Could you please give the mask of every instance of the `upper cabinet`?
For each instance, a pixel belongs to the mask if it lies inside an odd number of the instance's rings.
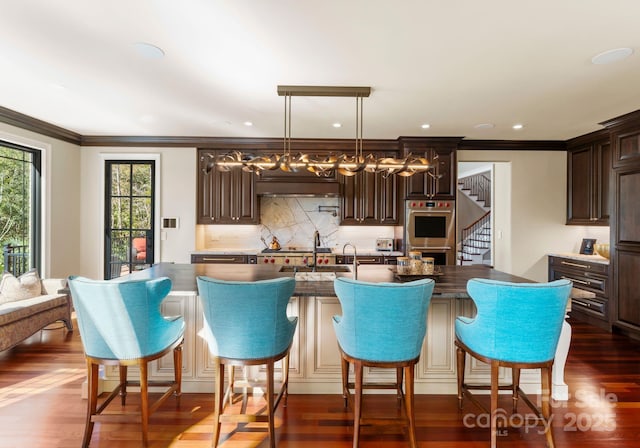
[[[434,168],[431,172],[415,174],[405,179],[405,198],[432,198],[454,200],[456,195],[456,178],[457,174],[456,149],[461,139],[457,137],[447,138],[434,138],[402,137],[399,139],[401,150],[403,155],[411,154],[425,157],[430,163],[434,164]]]
[[[611,140],[614,148],[613,155],[613,168],[616,169],[627,167],[631,167],[636,168],[640,162],[640,126],[637,124],[640,123],[640,110],[603,122],[599,124],[606,126],[611,135]]]
[[[400,205],[400,191],[401,179],[397,176],[392,175],[385,177],[380,173],[371,173],[363,171],[353,176],[338,176],[342,187],[341,206],[341,225],[357,225],[361,224],[372,225],[399,225]],[[379,157],[396,157],[396,154],[375,153]]]
[[[220,151],[200,149],[198,153],[199,162],[198,167],[198,191],[197,224],[257,224],[259,220],[259,203],[256,191],[256,175],[237,168],[224,172],[216,170],[215,167],[210,167],[211,158],[215,156]]]
[[[574,225],[595,225],[608,226],[610,213],[610,190],[609,185],[612,166],[612,154],[609,133],[605,131],[599,131],[568,141],[567,204],[567,224]]]

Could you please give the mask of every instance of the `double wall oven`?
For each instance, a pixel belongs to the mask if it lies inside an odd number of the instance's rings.
[[[405,243],[406,251],[420,251],[423,257],[433,257],[436,265],[456,265],[455,254],[455,201],[449,200],[429,200],[407,200],[405,206]]]

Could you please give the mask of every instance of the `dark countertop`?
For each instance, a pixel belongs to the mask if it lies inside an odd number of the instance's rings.
[[[281,277],[293,276],[293,273],[281,273],[278,266],[223,264],[184,264],[160,263],[148,269],[136,272],[119,280],[132,279],[156,278],[164,276],[169,277],[173,283],[172,291],[176,292],[180,291],[191,292],[197,291],[196,277],[202,275],[224,280],[253,281]],[[442,275],[435,277],[436,282],[434,296],[449,298],[469,298],[466,289],[466,284],[468,280],[475,277],[514,282],[528,282],[529,280],[515,276],[481,265],[471,266],[442,266]],[[399,282],[394,276],[393,267],[388,265],[361,265],[358,269],[358,280],[374,282]],[[320,297],[335,296],[333,281],[298,281],[294,295],[299,296],[315,296]],[[352,278],[352,273],[342,273],[338,272],[335,276]]]

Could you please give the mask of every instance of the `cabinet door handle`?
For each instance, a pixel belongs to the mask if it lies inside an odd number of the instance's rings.
[[[563,261],[561,261],[561,264],[571,266],[578,267],[586,269],[590,269],[591,267],[592,266],[575,263]]]

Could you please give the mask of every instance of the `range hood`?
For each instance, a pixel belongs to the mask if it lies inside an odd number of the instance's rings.
[[[340,197],[340,184],[337,182],[297,182],[276,181],[271,180],[267,181],[256,181],[256,191],[258,195],[265,196],[279,196],[316,197]]]

